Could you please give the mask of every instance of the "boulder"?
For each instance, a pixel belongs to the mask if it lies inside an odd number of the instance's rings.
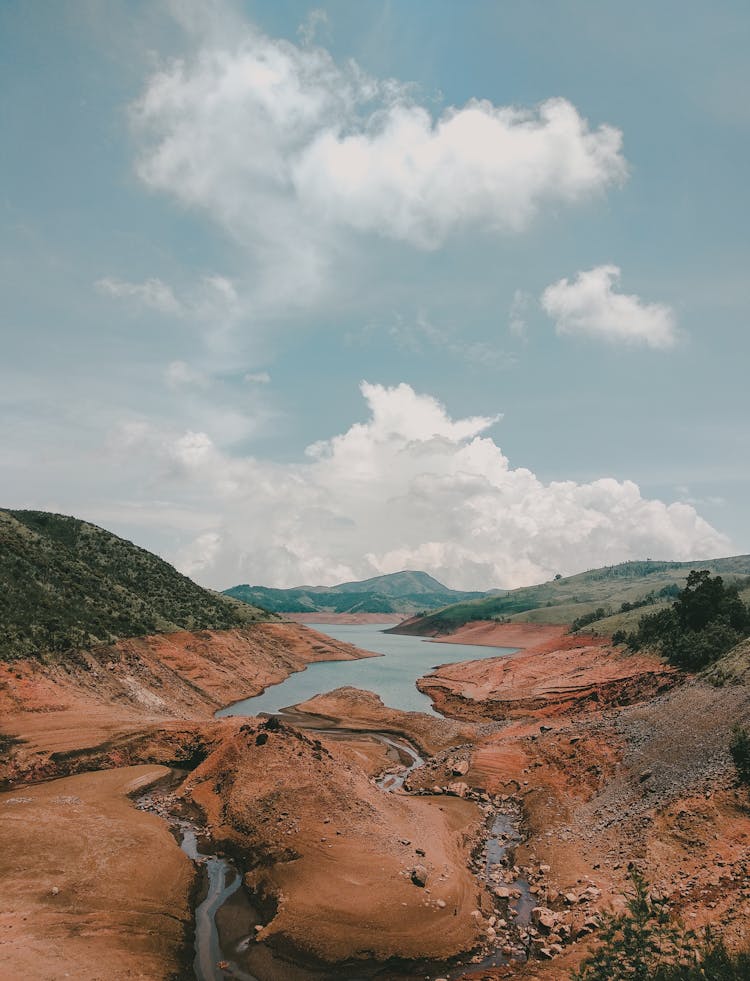
[[[411,881],[416,885],[423,888],[426,884],[428,879],[428,872],[424,865],[419,864],[414,866],[411,872]]]
[[[448,784],[446,789],[448,794],[459,797],[464,798],[470,789],[465,782],[453,782]]]
[[[557,924],[558,918],[554,912],[544,907],[534,907],[531,912],[531,919],[533,923],[546,929],[550,930]]]

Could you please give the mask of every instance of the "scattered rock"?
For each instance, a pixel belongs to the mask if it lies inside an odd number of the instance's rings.
[[[469,790],[468,785],[464,782],[453,782],[448,784],[446,789],[448,793],[453,796],[457,796],[461,798],[465,797]]]
[[[411,881],[416,885],[423,888],[426,884],[428,879],[428,872],[424,865],[418,864],[411,871]]]

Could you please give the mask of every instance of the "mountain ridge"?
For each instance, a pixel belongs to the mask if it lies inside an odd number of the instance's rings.
[[[223,595],[254,604],[277,613],[414,613],[428,609],[436,609],[454,602],[487,597],[487,592],[452,590],[427,573],[416,570],[404,570],[359,581],[346,582],[331,586],[303,586],[286,589],[242,584],[223,591]]]

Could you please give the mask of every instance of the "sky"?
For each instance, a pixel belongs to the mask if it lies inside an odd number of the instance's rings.
[[[327,584],[405,569],[423,569],[455,588],[514,587],[629,559],[697,559],[750,551],[749,313],[750,8],[744,3],[475,0],[336,0],[320,5],[287,1],[6,0],[0,7],[0,334],[0,506],[59,511],[90,520],[161,555],[206,586]]]

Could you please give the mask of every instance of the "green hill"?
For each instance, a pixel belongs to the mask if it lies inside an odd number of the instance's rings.
[[[332,587],[318,586],[305,586],[287,589],[275,589],[261,586],[239,585],[225,591],[225,595],[281,613],[414,613],[442,607],[455,602],[487,597],[488,593],[451,590],[426,573],[418,571],[404,571],[355,582],[347,582]]]
[[[45,512],[0,510],[0,659],[30,656],[111,642],[119,638],[184,629],[218,629],[238,626],[252,620],[269,618],[265,611],[238,603],[195,584],[162,559],[98,527],[75,518]]]
[[[691,569],[705,569],[723,576],[728,584],[735,583],[750,596],[747,579],[750,574],[750,554],[726,558],[688,562],[639,561],[622,563],[471,601],[456,603],[393,628],[393,632],[432,635],[450,633],[466,623],[479,620],[567,624],[605,634],[620,630],[634,629],[643,613],[671,605],[678,590],[683,588]]]

